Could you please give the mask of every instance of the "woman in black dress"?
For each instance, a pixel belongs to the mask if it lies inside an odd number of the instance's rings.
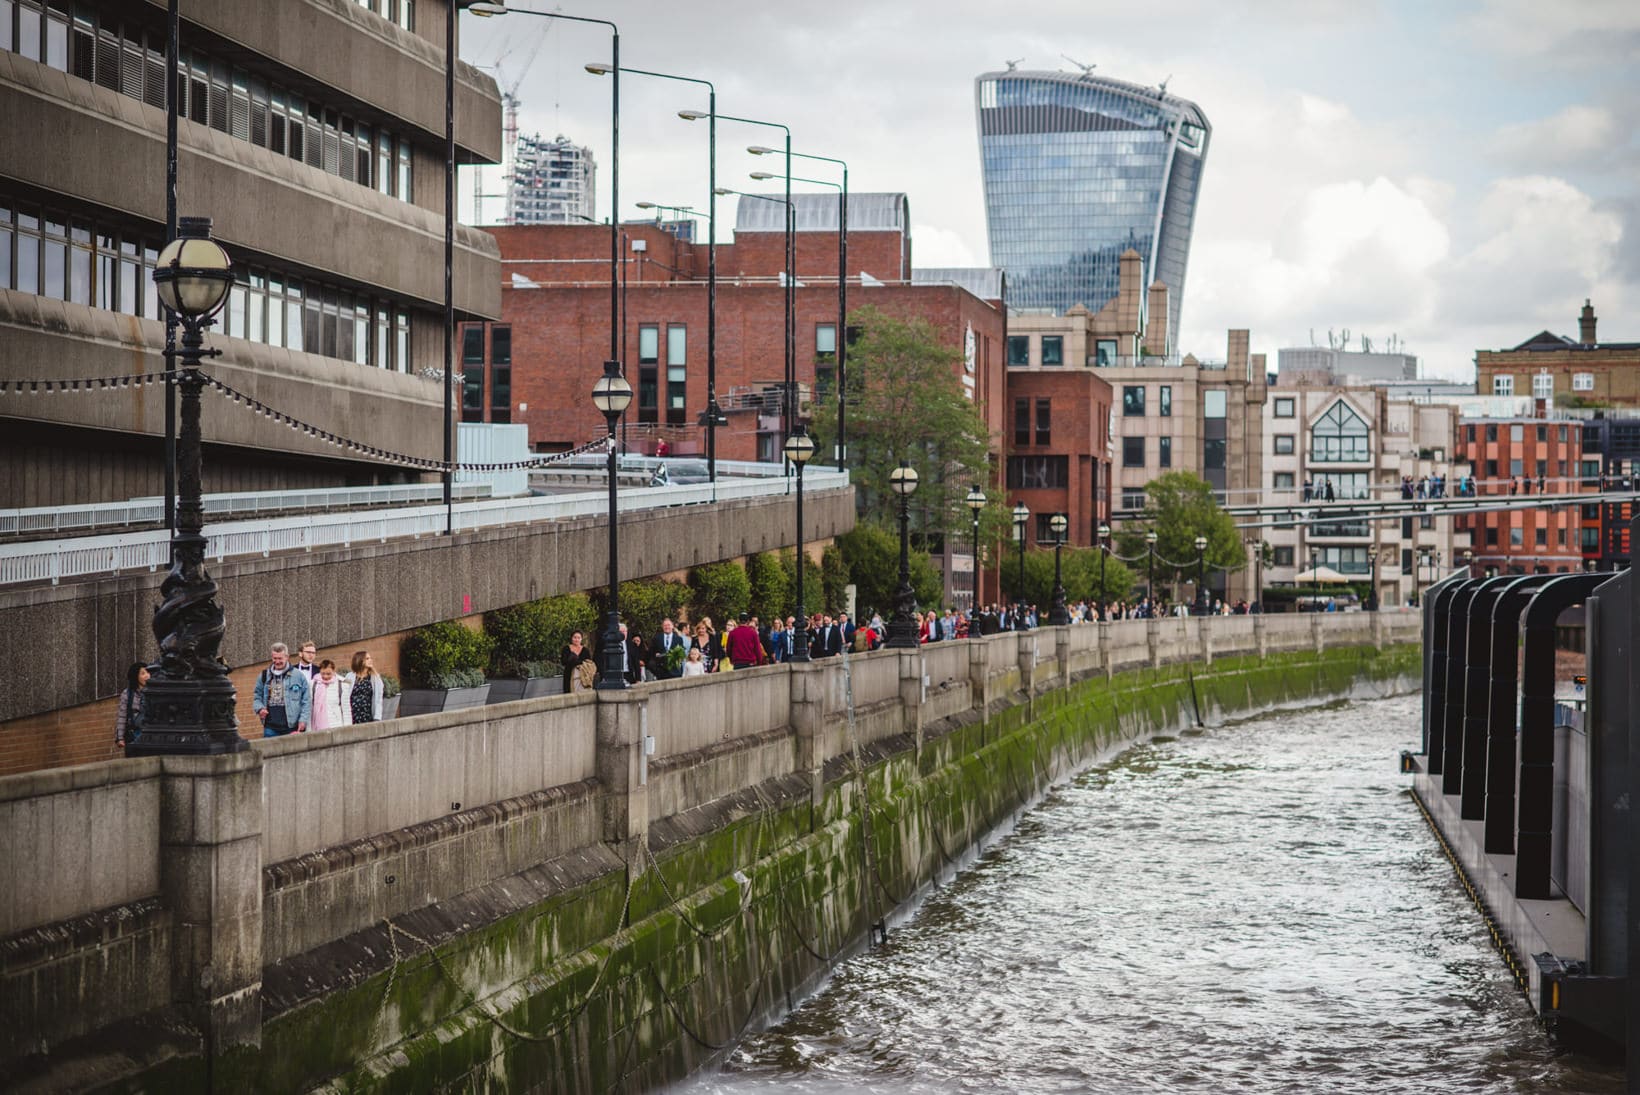
[[[583,674],[578,670],[581,663],[594,663],[594,656],[590,648],[586,646],[582,632],[578,630],[573,632],[568,643],[561,651],[560,660],[563,667],[565,693],[583,690]]]

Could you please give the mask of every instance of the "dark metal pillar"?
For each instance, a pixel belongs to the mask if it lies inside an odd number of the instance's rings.
[[[1492,610],[1490,672],[1487,725],[1487,786],[1485,807],[1484,844],[1487,854],[1513,854],[1515,849],[1516,787],[1518,765],[1517,718],[1520,617],[1535,590],[1552,578],[1551,574],[1514,577],[1498,597]]]
[[[1462,771],[1460,783],[1460,817],[1467,820],[1478,820],[1484,817],[1486,804],[1487,752],[1492,647],[1491,634],[1493,608],[1504,587],[1515,579],[1511,576],[1484,580],[1472,597],[1467,621],[1466,662],[1462,703]]]
[[[1460,793],[1463,770],[1463,709],[1465,676],[1467,657],[1469,605],[1480,582],[1471,578],[1460,582],[1447,602],[1448,631],[1447,640],[1446,679],[1442,714],[1444,754],[1442,772],[1442,793],[1448,795]]]
[[[1447,608],[1458,581],[1454,578],[1451,584],[1436,584],[1426,591],[1424,598],[1425,671],[1423,697],[1424,750],[1429,774],[1442,774],[1445,749],[1445,709],[1448,627]]]

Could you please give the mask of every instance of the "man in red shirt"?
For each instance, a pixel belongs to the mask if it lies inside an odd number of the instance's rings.
[[[728,655],[735,669],[749,668],[764,663],[765,657],[760,637],[755,627],[751,625],[749,614],[742,612],[739,617],[737,626],[730,630],[726,643]]]

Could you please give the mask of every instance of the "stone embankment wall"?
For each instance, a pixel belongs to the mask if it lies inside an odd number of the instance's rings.
[[[624,693],[582,693],[277,740],[226,758],[151,758],[0,779],[0,1010],[22,1019],[0,1026],[0,1080],[65,1090],[106,1082],[162,1090],[426,1089],[452,1083],[483,1089],[646,1090],[696,1069],[751,1025],[774,1018],[986,833],[1059,780],[1128,741],[1214,717],[1347,694],[1416,675],[1417,617],[1344,615],[1161,621],[1075,626],[637,687]]]

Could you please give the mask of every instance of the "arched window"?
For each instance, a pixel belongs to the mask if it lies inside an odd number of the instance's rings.
[[[1367,424],[1341,399],[1331,406],[1312,427],[1312,461],[1320,463],[1329,462],[1370,462],[1369,431]]]

